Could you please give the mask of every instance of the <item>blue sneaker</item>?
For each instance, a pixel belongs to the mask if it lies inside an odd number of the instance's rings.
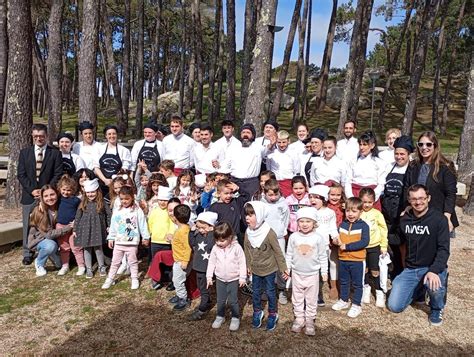
[[[443,311],[441,310],[431,310],[429,317],[429,321],[432,326],[440,326],[443,322]]]
[[[255,312],[253,313],[252,326],[254,328],[260,328],[261,326],[264,315],[264,312],[262,311],[258,311],[260,312]]]
[[[278,314],[274,314],[269,316],[267,320],[267,324],[266,329],[268,331],[273,331],[276,327],[276,325],[278,321]]]

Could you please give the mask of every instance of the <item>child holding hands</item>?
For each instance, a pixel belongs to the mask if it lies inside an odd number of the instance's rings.
[[[292,283],[292,300],[295,316],[295,320],[290,331],[297,333],[301,332],[304,326],[306,335],[315,335],[314,321],[316,317],[318,292],[319,288],[319,276],[321,272],[322,281],[327,281],[328,266],[327,261],[327,245],[326,238],[316,231],[317,213],[316,209],[312,207],[303,207],[297,213],[297,218],[298,232],[293,233],[289,238],[286,256],[287,265],[291,271]]]
[[[229,329],[232,331],[238,331],[240,324],[240,311],[238,301],[238,288],[244,286],[246,282],[247,269],[244,251],[238,242],[230,224],[226,222],[218,223],[214,228],[214,235],[215,243],[210,256],[206,274],[208,288],[213,284],[212,280],[215,273],[216,277],[217,307],[217,315],[211,327],[216,329],[221,327],[225,320],[225,313],[226,301],[231,308],[232,317]]]

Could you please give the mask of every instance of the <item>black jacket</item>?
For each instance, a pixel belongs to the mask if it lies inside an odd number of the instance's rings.
[[[215,243],[214,237],[212,231],[205,236],[201,235],[197,230],[189,232],[189,244],[192,249],[193,253],[192,262],[192,267],[195,271],[203,273],[207,272],[207,267],[211,251]]]
[[[432,175],[434,168],[433,164],[427,178],[426,185],[431,196],[429,206],[437,210],[442,213],[446,212],[451,214],[451,221],[454,227],[460,226],[455,211],[455,207],[457,188],[457,181],[455,176],[449,168],[445,165],[441,165],[438,174],[438,182],[434,181]],[[405,207],[408,206],[407,197],[408,188],[412,185],[417,183],[421,165],[420,163],[412,162],[409,166],[405,175],[404,189]]]
[[[402,242],[406,244],[406,253],[405,262],[407,268],[417,268],[428,267],[430,272],[437,273],[444,271],[447,267],[447,263],[450,253],[450,238],[447,218],[441,213],[433,208],[429,208],[426,214],[421,217],[415,217],[412,211],[409,212],[402,216],[400,222],[400,235]]]
[[[36,159],[33,145],[20,151],[18,166],[17,177],[23,189],[22,190],[21,204],[27,205],[34,203],[34,198],[31,194],[33,190],[40,188],[47,184],[55,185],[59,180],[63,173],[62,155],[58,149],[48,145],[44,154],[39,180],[36,177]]]

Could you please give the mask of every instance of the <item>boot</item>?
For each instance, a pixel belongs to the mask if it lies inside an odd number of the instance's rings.
[[[330,282],[330,286],[329,297],[331,300],[337,300],[338,298],[337,280],[331,280]]]

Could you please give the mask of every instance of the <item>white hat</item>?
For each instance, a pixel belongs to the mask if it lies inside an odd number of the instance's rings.
[[[311,195],[312,194],[317,195],[323,197],[325,201],[327,201],[330,188],[327,186],[320,184],[310,187],[309,192],[307,192]]]
[[[302,218],[307,218],[311,219],[316,222],[317,222],[317,212],[316,208],[312,207],[302,207],[304,208],[300,208],[297,212],[297,220],[301,219]]]
[[[214,226],[218,218],[218,214],[214,212],[206,211],[207,212],[203,212],[198,215],[196,221],[201,221],[206,223],[212,226]]]
[[[167,201],[173,197],[173,195],[171,189],[168,187],[163,186],[159,186],[158,191],[158,200],[165,200]]]
[[[92,180],[87,180],[83,182],[83,187],[85,192],[92,192],[96,191],[99,187],[98,179],[96,178]]]
[[[206,182],[206,174],[199,174],[195,175],[195,185],[199,188],[203,188],[205,186]]]

